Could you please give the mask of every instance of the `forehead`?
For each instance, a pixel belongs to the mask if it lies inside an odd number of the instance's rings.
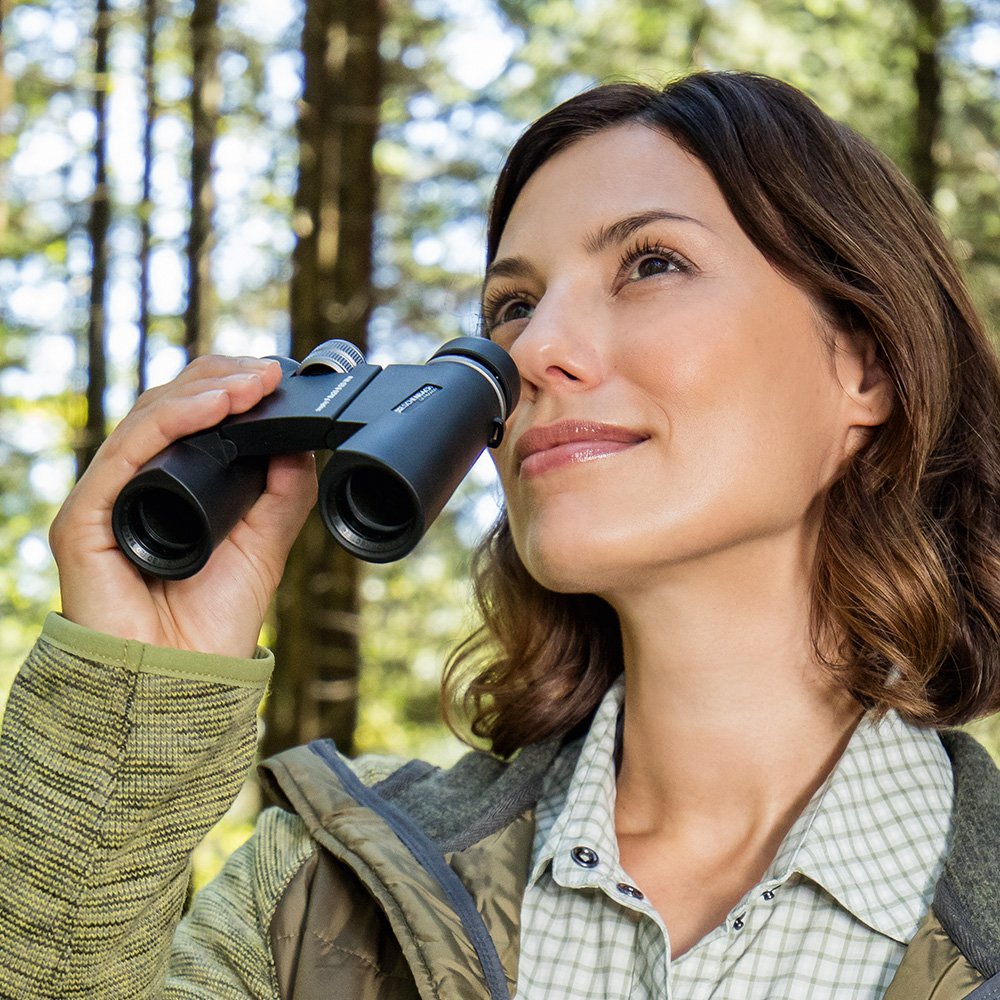
[[[649,211],[667,211],[695,218],[711,228],[736,224],[714,179],[706,166],[663,132],[635,123],[610,128],[581,139],[554,155],[535,171],[517,197],[501,237],[498,255],[529,252],[545,232],[574,230],[589,231],[619,217]]]

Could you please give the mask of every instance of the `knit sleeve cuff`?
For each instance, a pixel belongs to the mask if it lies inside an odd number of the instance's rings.
[[[74,656],[121,667],[137,672],[184,679],[193,679],[232,685],[257,687],[267,682],[274,667],[273,653],[259,646],[254,657],[248,659],[160,647],[92,631],[53,612],[46,619],[41,636],[41,640]]]

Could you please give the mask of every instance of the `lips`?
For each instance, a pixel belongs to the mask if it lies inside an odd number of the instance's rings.
[[[647,435],[621,426],[589,421],[566,420],[561,422],[529,430],[518,439],[514,448],[522,476],[532,476],[564,465],[586,462],[610,456],[641,443],[647,439]]]

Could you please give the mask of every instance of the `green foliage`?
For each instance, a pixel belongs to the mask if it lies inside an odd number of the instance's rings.
[[[996,715],[978,721],[963,727],[984,746],[996,762],[1000,766],[1000,715]]]
[[[399,563],[368,567],[363,583],[362,652],[363,668],[356,742],[359,752],[382,752],[421,757],[441,764],[452,761],[466,748],[440,724],[439,690],[442,667],[456,643],[476,626],[470,611],[469,543],[495,509],[489,486],[475,475],[463,486],[412,554]]]
[[[6,107],[0,108],[0,435],[0,709],[10,683],[55,599],[55,572],[46,544],[47,525],[73,477],[67,425],[71,395],[67,381],[73,350],[66,327],[82,319],[73,288],[76,246],[70,234],[79,217],[74,193],[81,180],[74,160],[82,151],[77,117],[83,103],[74,90],[81,73],[76,57],[81,38],[70,22],[56,30],[72,9],[58,2],[49,5],[19,4],[7,12],[3,26]]]
[[[596,82],[628,77],[656,83],[695,68],[755,70],[780,76],[808,91],[826,110],[863,131],[906,168],[913,137],[914,20],[906,0],[501,0],[390,0],[382,48],[387,79],[376,158],[381,184],[375,260],[379,301],[369,334],[375,361],[422,361],[444,340],[476,329],[484,215],[493,176],[521,128],[554,103]],[[90,262],[80,229],[92,188],[88,120],[91,9],[65,0],[16,4],[2,26],[14,104],[0,116],[0,491],[0,671],[11,673],[55,598],[52,566],[38,555],[54,505],[70,483],[69,451],[83,375],[73,360],[73,345],[83,325]],[[295,122],[301,8],[231,0],[222,13],[223,120],[217,154],[215,279],[218,350],[260,354],[287,345],[287,289],[297,157]],[[437,684],[447,652],[468,627],[467,551],[493,487],[484,476],[468,483],[415,553],[400,564],[368,569],[364,585],[362,694],[358,747],[450,759],[460,748],[438,722]],[[159,261],[153,327],[154,381],[171,375],[184,301],[180,267],[186,221],[185,191],[190,61],[185,4],[163,9],[158,25],[155,190],[152,208],[140,206],[134,162],[136,127],[126,97],[136,89],[140,24],[137,0],[115,3],[112,112],[123,139],[110,163],[115,214],[110,340],[114,362],[109,410],[119,415],[132,399],[136,310],[130,302],[138,215],[148,210]],[[947,0],[944,48],[944,126],[935,151],[942,171],[935,205],[994,330],[1000,328],[1000,96],[997,65],[974,59],[976,40],[993,8],[987,0]]]
[[[492,176],[522,126],[560,100],[598,82],[627,78],[657,84],[695,68],[736,69],[777,75],[809,92],[823,108],[869,136],[906,170],[913,137],[914,21],[905,0],[714,0],[682,0],[667,5],[648,0],[501,0],[486,10],[480,33],[492,41],[483,51],[506,52],[492,77],[474,85],[460,60],[441,58],[462,45],[463,27],[454,7],[443,1],[395,5],[383,48],[391,67],[377,159],[382,178],[382,241],[379,252],[383,304],[373,323],[373,344],[395,357],[421,360],[432,342],[474,328],[482,257],[471,235],[480,231]],[[445,541],[433,532],[419,552],[400,566],[370,571],[365,587],[365,654],[359,744],[401,752],[437,751],[432,723],[440,667],[462,628],[454,628],[465,592],[453,583],[463,572],[462,548],[449,540],[442,556],[449,570],[436,579],[439,563],[421,571],[421,553]],[[976,27],[975,12],[953,1],[947,9],[950,36],[942,55],[947,79],[944,134],[937,148],[942,170],[938,209],[965,265],[976,297],[995,328],[1000,328],[1000,228],[996,72],[970,61],[960,35]],[[456,610],[432,618],[434,608],[449,608],[454,600]]]
[[[54,567],[46,545],[45,528],[54,512],[55,502],[64,491],[72,469],[65,456],[65,434],[58,409],[48,400],[35,401],[3,395],[0,399],[0,567],[5,568],[0,574],[0,715],[15,674],[35,638],[44,615],[52,608],[55,591]],[[9,367],[0,378],[11,375]]]

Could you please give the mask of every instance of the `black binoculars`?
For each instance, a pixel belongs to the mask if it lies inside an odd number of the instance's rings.
[[[518,401],[519,377],[513,361],[501,347],[481,338],[463,337],[444,344],[425,365],[369,365],[356,346],[336,339],[319,345],[301,363],[278,357],[284,375],[277,389],[246,413],[230,416],[215,427],[172,443],[145,465],[121,491],[112,510],[112,527],[120,549],[142,572],[158,577],[178,579],[194,575],[265,489],[268,455],[324,449],[332,450],[319,481],[319,505],[325,525],[344,548],[368,562],[389,562],[410,553],[486,446],[494,447],[501,442],[506,419]]]

